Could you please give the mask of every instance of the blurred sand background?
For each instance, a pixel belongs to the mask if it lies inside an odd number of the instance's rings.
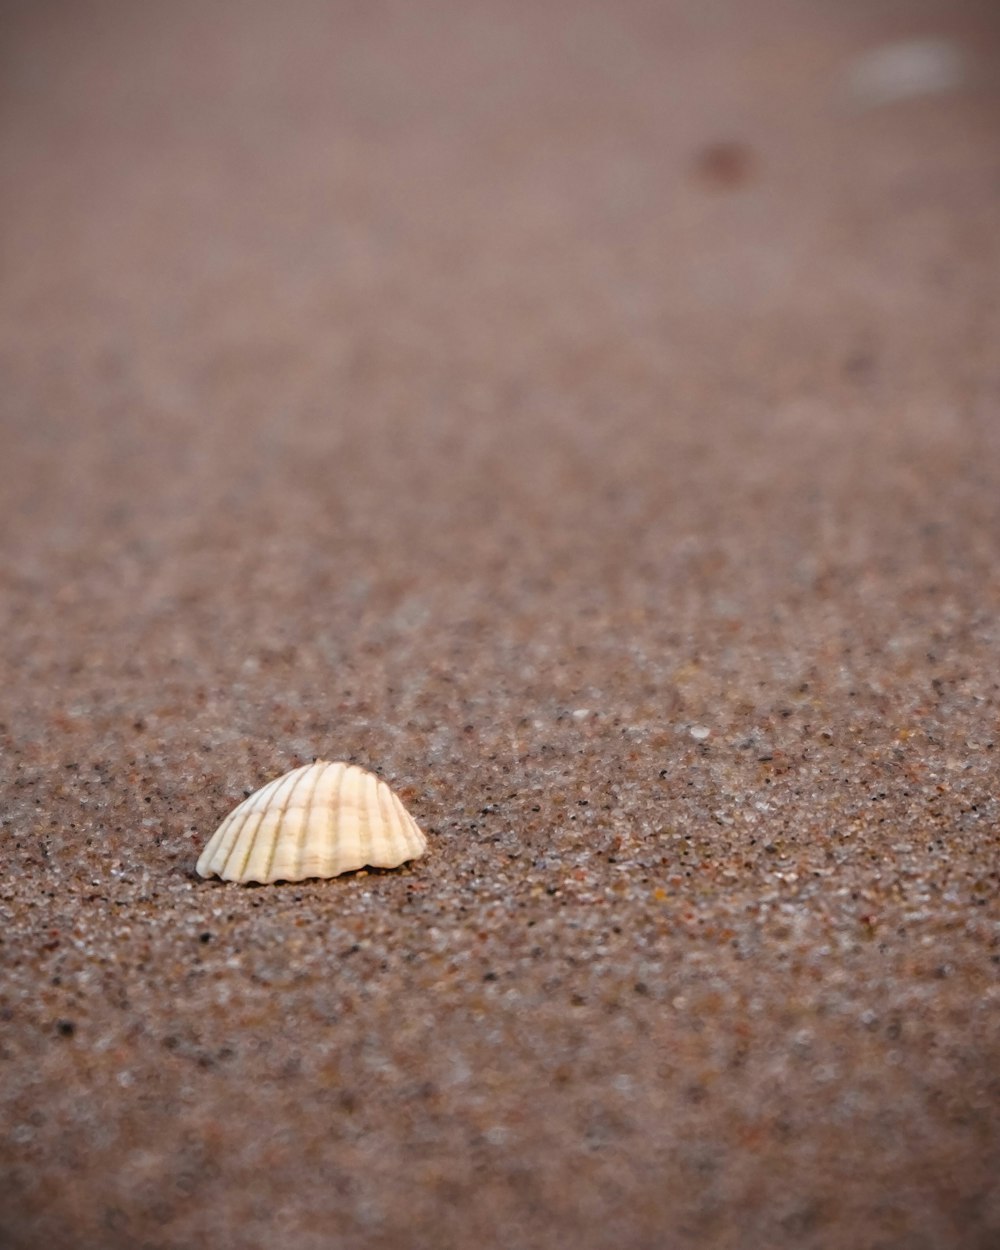
[[[985,1250],[1000,1243],[1000,576],[1000,21],[995,4],[956,0],[744,0],[416,3],[4,3],[0,44],[0,527],[0,1245],[18,1250],[449,1248]],[[215,825],[251,788],[317,755],[377,768],[429,833],[429,857],[399,872],[248,890],[197,879],[192,866]]]

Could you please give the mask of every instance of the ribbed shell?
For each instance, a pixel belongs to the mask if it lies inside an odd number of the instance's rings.
[[[353,764],[317,761],[280,776],[247,798],[226,817],[206,846],[196,865],[201,877],[216,875],[227,881],[264,883],[331,877],[367,866],[393,868],[424,854],[427,839],[389,787],[376,776]]]

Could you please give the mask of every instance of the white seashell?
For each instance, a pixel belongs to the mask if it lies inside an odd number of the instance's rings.
[[[204,877],[216,875],[227,881],[267,883],[331,877],[367,866],[393,868],[425,854],[426,838],[389,786],[373,774],[353,764],[318,760],[279,777],[252,794],[226,817],[206,846],[197,863],[197,872]]]

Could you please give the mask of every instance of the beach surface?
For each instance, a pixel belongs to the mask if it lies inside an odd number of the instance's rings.
[[[558,1250],[989,1250],[1000,1243],[1000,30],[995,5],[964,0],[299,3],[8,3],[0,49],[0,431],[0,1245],[6,1250]],[[398,870],[254,888],[198,878],[194,862],[224,815],[254,789],[315,757],[355,761],[386,779],[428,835],[428,855]]]

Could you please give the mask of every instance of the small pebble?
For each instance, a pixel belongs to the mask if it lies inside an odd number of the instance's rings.
[[[689,730],[690,736],[697,741],[705,741],[709,737],[711,732],[709,728],[701,725],[694,725]]]

